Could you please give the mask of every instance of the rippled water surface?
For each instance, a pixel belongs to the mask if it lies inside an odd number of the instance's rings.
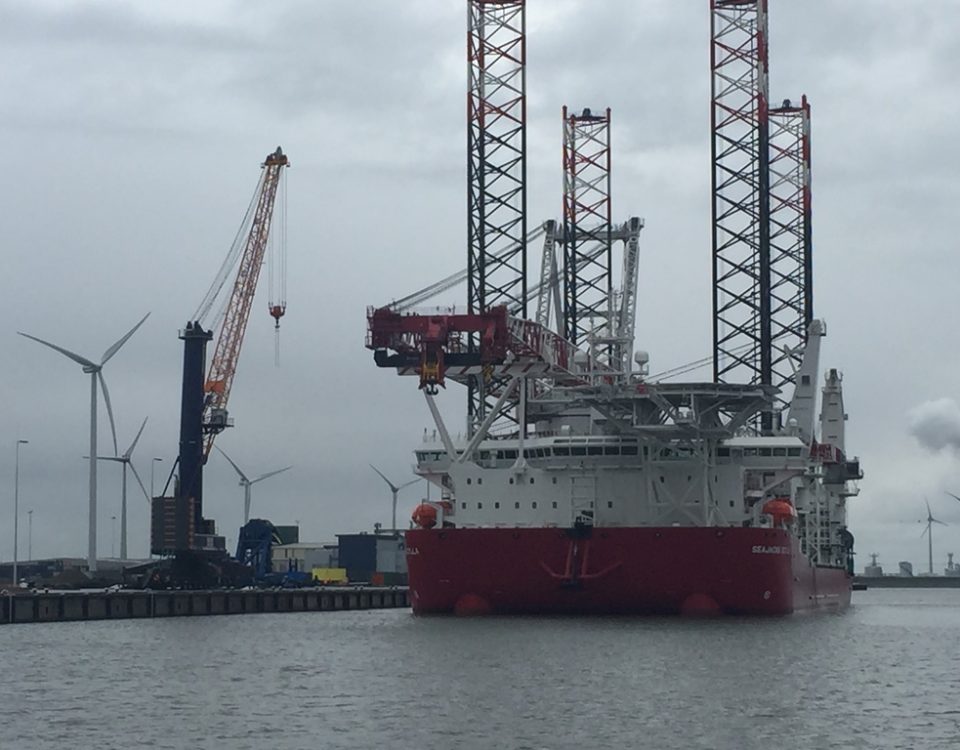
[[[960,590],[876,590],[854,594],[854,606],[844,614],[799,616],[770,620],[742,620],[503,618],[489,619],[415,618],[403,610],[290,614],[11,626],[0,627],[0,747],[4,750],[63,748],[258,748],[545,748],[960,748]]]

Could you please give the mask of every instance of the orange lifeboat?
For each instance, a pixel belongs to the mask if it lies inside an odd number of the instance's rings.
[[[412,517],[413,522],[420,528],[429,529],[437,525],[437,509],[433,506],[426,503],[422,503],[415,508]]]
[[[776,498],[766,502],[763,506],[762,512],[771,516],[775,527],[782,527],[793,522],[797,516],[796,510],[788,498]]]

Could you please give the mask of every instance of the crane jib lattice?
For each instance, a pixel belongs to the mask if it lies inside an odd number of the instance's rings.
[[[257,203],[232,291],[204,388],[205,394],[204,415],[225,411],[236,370],[237,363],[260,272],[263,262],[272,221],[275,199],[282,169],[290,164],[288,160],[279,147],[264,162]],[[212,430],[207,433],[205,444],[205,455],[209,455],[216,432]]]

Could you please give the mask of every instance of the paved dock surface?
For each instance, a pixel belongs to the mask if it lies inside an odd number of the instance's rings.
[[[409,606],[407,587],[323,587],[304,589],[254,590],[68,592],[22,592],[0,595],[0,624],[116,619],[244,614],[271,612],[290,612],[401,608]]]

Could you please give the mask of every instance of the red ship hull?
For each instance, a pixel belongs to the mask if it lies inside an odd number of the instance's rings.
[[[783,529],[704,527],[624,528],[610,527],[578,530],[551,528],[414,529],[405,533],[412,608],[415,613],[504,614],[706,614],[779,615],[816,608],[849,606],[852,578],[841,568],[813,566],[801,552],[796,539]]]

